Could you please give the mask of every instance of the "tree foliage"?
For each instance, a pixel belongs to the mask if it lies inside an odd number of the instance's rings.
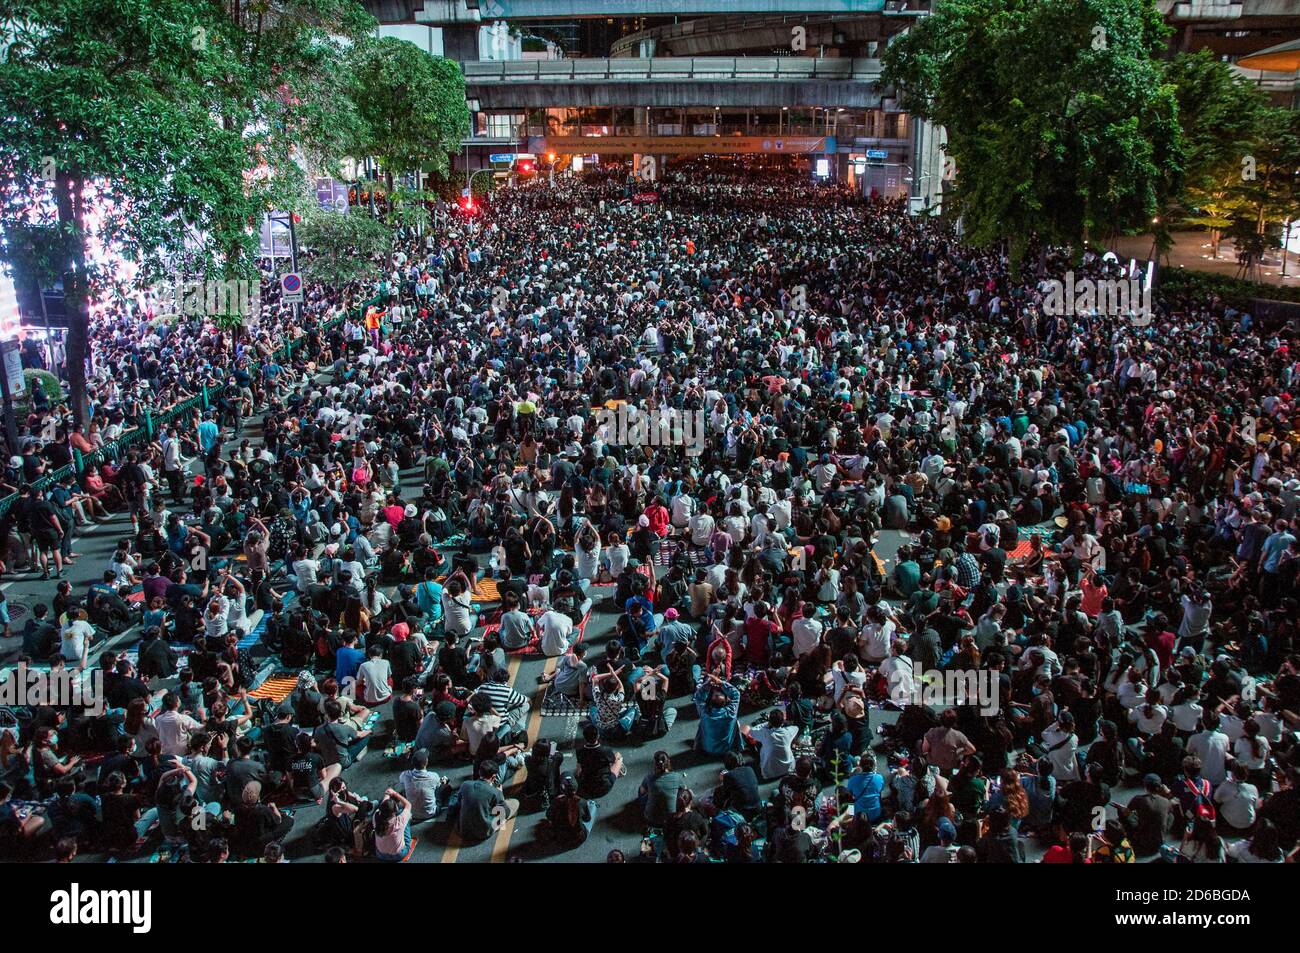
[[[307,253],[300,260],[300,269],[309,282],[336,287],[373,275],[379,261],[393,249],[393,231],[378,219],[357,209],[344,215],[330,210],[308,209],[298,230],[301,245]]]
[[[383,169],[391,192],[395,176],[431,165],[436,172],[448,168],[448,155],[457,149],[470,128],[463,75],[457,62],[429,54],[409,42],[391,37],[367,39],[353,47],[347,60],[352,94],[362,121],[361,136],[354,142],[354,154],[375,156]]]
[[[214,9],[216,35],[209,40],[229,49],[240,69],[225,75],[221,95],[229,111],[222,114],[222,125],[242,129],[248,154],[249,181],[265,208],[302,211],[309,197],[308,176],[318,172],[336,176],[339,163],[365,129],[354,98],[348,70],[348,52],[355,43],[366,41],[376,24],[358,0],[219,0],[207,0]]]
[[[1177,224],[1203,226],[1210,231],[1217,255],[1218,237],[1247,206],[1239,188],[1254,161],[1253,152],[1262,117],[1267,107],[1267,96],[1235,76],[1230,67],[1204,50],[1194,54],[1177,54],[1165,64],[1166,79],[1174,88],[1184,140],[1185,162],[1182,191],[1169,195],[1159,221],[1158,238],[1167,247],[1170,229]]]
[[[888,47],[884,80],[898,87],[901,107],[947,128],[947,153],[955,162],[955,201],[971,241],[984,246],[1006,239],[1013,258],[1019,261],[1031,240],[1081,249],[1090,235],[1113,229],[1131,229],[1149,221],[1180,182],[1184,159],[1175,95],[1154,56],[1163,48],[1167,30],[1152,0],[941,0],[930,15]]]
[[[252,247],[246,224],[256,205],[244,184],[245,150],[240,125],[222,126],[212,120],[227,105],[218,91],[225,76],[239,67],[223,46],[205,42],[212,11],[189,0],[11,0],[0,35],[6,58],[0,66],[0,217],[9,224],[48,225],[49,242],[68,255],[54,267],[63,274],[70,319],[68,362],[75,411],[84,417],[88,300],[93,284],[101,280],[90,254],[92,217],[101,213],[95,236],[149,272],[160,273],[182,255],[200,267],[216,265],[215,248]],[[50,260],[51,255],[33,254],[28,260]]]
[[[70,318],[68,364],[75,411],[84,416],[88,297],[108,290],[91,250],[98,244],[140,266],[139,280],[147,284],[177,272],[210,279],[254,277],[258,224],[268,207],[293,207],[305,197],[304,164],[335,161],[361,128],[344,74],[346,44],[375,24],[356,0],[28,0],[8,0],[0,30],[0,220],[6,233],[5,258],[44,285],[63,277]]]

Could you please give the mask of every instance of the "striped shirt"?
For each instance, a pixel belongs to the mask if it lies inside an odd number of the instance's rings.
[[[478,692],[490,698],[494,709],[500,714],[504,715],[515,711],[528,704],[528,699],[507,683],[490,681],[479,687]]]

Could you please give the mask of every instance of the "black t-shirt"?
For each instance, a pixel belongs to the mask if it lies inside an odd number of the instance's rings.
[[[270,807],[262,803],[251,806],[241,806],[236,809],[236,828],[238,841],[246,853],[260,852],[280,825]]]
[[[56,532],[57,515],[52,505],[46,499],[32,502],[29,508],[28,515],[32,532]]]
[[[134,824],[139,806],[137,798],[131,794],[121,793],[106,793],[101,796],[101,814],[107,841],[114,847],[128,846],[136,840]]]
[[[128,754],[114,752],[106,756],[99,766],[98,775],[99,779],[106,779],[115,771],[121,772],[129,783],[141,777],[141,769],[140,762]]]
[[[320,773],[324,767],[324,760],[320,755],[314,752],[294,756],[289,766],[293,788],[300,791],[311,790],[320,785]]]
[[[836,659],[841,659],[846,655],[855,650],[857,631],[851,627],[835,626],[826,633],[826,641],[831,650],[832,656]]]
[[[685,812],[680,816],[675,814],[669,815],[665,825],[664,832],[667,846],[670,852],[676,853],[679,837],[684,832],[690,832],[695,834],[699,843],[708,845],[709,823],[707,818],[697,810],[692,809]]]
[[[36,502],[33,498],[28,497],[26,498],[20,498],[14,505],[13,510],[17,527],[22,532],[30,532],[32,526],[31,511]]]
[[[143,678],[168,677],[176,674],[178,657],[173,649],[161,638],[154,638],[142,644],[139,653],[138,671]]]
[[[107,689],[105,695],[110,707],[124,709],[128,707],[131,701],[137,698],[149,698],[151,693],[147,685],[138,678],[117,676],[111,679],[111,683]]]
[[[388,659],[392,667],[393,684],[400,686],[403,679],[410,676],[418,675],[423,667],[423,655],[418,644],[411,640],[407,639],[392,646],[388,653]]]
[[[416,737],[423,717],[419,702],[398,697],[393,701],[392,710],[396,736],[399,741],[414,741]]]
[[[993,547],[983,553],[981,559],[984,571],[992,577],[994,581],[1000,581],[1004,573],[1007,557],[1007,553],[999,547]]]
[[[756,810],[762,805],[757,774],[750,765],[742,765],[728,771],[722,781],[722,786],[728,797],[728,806],[742,812]]]
[[[804,863],[808,861],[814,851],[814,845],[810,835],[804,830],[794,830],[790,828],[781,828],[776,831],[772,841],[772,861],[779,863]]]
[[[273,723],[264,730],[268,766],[274,770],[286,770],[297,755],[295,740],[298,730],[293,724]]]
[[[592,745],[585,744],[577,750],[576,757],[580,772],[580,793],[586,797],[600,797],[612,788],[614,781],[612,770],[617,755],[609,746],[600,744]]]

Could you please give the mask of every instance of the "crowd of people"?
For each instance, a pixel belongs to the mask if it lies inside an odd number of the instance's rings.
[[[1294,327],[1266,326],[1218,300],[1161,300],[1149,325],[1119,313],[1048,314],[1048,280],[1072,265],[1053,250],[1026,264],[962,245],[945,221],[909,216],[903,203],[723,164],[685,165],[666,175],[648,204],[618,168],[507,188],[476,209],[438,208],[430,229],[401,236],[372,283],[311,291],[297,321],[274,299],[239,335],[142,306],[111,310],[93,331],[92,414],[83,428],[61,406],[35,407],[10,458],[3,572],[63,576],[78,528],[112,519],[122,541],[85,591],[62,578],[20,631],[22,662],[104,673],[105,714],[31,706],[0,732],[0,850],[26,858],[89,851],[201,861],[322,855],[331,862],[415,858],[418,824],[448,825],[465,844],[486,840],[520,812],[545,816],[538,833],[559,851],[580,850],[600,818],[634,802],[645,824],[609,862],[1281,862],[1294,859],[1300,832],[1300,647],[1296,646],[1297,500]],[[143,416],[206,390],[212,401],[126,448],[116,444]],[[392,785],[372,798],[349,786],[354,763],[380,748]],[[990,688],[987,697],[918,697],[953,673]],[[538,686],[514,683],[514,655],[549,660]],[[43,485],[76,451],[95,462],[84,474]],[[654,752],[643,779],[619,780],[645,746]],[[1112,265],[1090,254],[1074,272],[1101,278]],[[304,832],[293,815],[319,803],[324,815]],[[700,446],[682,438],[686,414],[703,423]]]

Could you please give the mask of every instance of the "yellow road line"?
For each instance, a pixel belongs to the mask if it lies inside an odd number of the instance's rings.
[[[507,820],[498,833],[494,845],[491,859],[491,863],[504,863],[508,856],[509,843],[514,831],[518,815]],[[533,741],[538,737],[542,716],[542,705],[547,689],[546,685],[538,684],[527,728],[528,738]],[[522,783],[526,774],[526,768],[520,767],[508,782],[508,786],[512,787]],[[509,670],[512,686],[522,660],[517,656],[511,659]],[[556,669],[558,658],[547,658],[544,671],[549,675]]]
[[[461,844],[458,832],[454,827],[450,831],[449,838],[441,859],[441,863],[456,863],[459,855]]]

